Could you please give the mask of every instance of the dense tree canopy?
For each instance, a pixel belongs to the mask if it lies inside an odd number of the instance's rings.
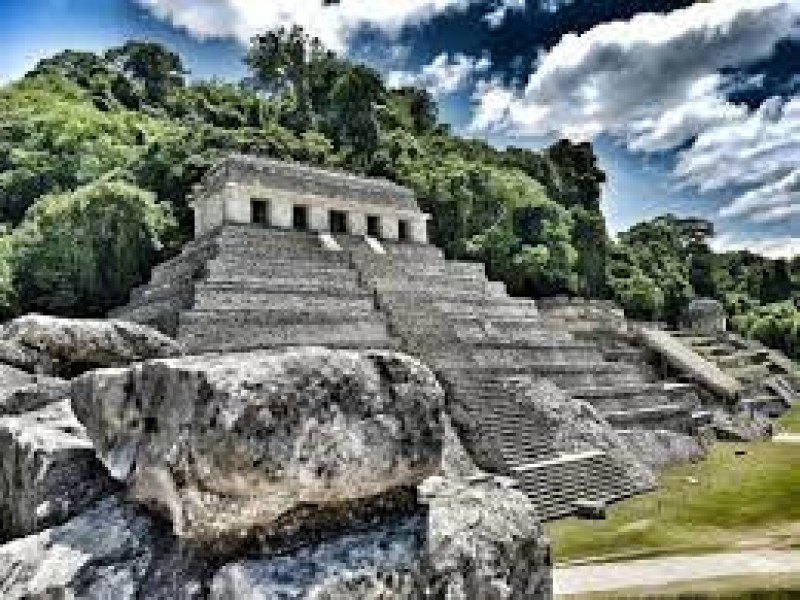
[[[800,317],[797,302],[800,297],[800,260],[768,259],[745,251],[721,253],[713,253],[708,244],[714,233],[713,224],[699,219],[680,219],[670,214],[645,223],[640,223],[621,235],[618,243],[612,248],[608,272],[608,281],[614,298],[633,316],[644,319],[659,319],[675,324],[686,305],[693,297],[711,297],[721,301],[732,318],[731,323],[739,331],[757,338],[796,357],[800,357],[797,328]]]

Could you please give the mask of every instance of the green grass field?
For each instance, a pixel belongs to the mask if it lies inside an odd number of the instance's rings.
[[[800,405],[796,405],[780,418],[778,422],[782,430],[788,433],[800,433]]]
[[[569,519],[549,524],[548,531],[552,540],[555,560],[560,563],[571,561],[593,559],[607,561],[634,557],[711,552],[762,547],[800,547],[800,445],[765,443],[746,444],[716,444],[706,461],[672,468],[662,475],[660,488],[656,492],[620,503],[610,509],[607,520],[594,522]],[[745,451],[745,455],[737,456],[735,451]]]

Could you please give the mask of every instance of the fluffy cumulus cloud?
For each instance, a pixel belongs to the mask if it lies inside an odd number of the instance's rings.
[[[390,1],[360,0],[341,0],[337,3],[326,3],[320,0],[138,0],[139,4],[165,19],[197,36],[206,37],[231,37],[246,41],[255,34],[267,29],[298,24],[311,34],[318,37],[329,47],[338,51],[344,50],[351,34],[363,27],[371,27],[393,35],[405,26],[417,24],[450,10],[462,10],[475,0],[394,0]]]
[[[446,53],[442,53],[418,72],[406,71],[392,71],[387,76],[387,82],[390,87],[414,86],[428,90],[434,97],[438,98],[464,90],[469,85],[478,77],[487,72],[491,66],[489,59],[485,57],[480,58],[470,57],[463,54],[450,55]]]
[[[772,258],[791,258],[800,254],[800,237],[788,236],[784,236],[772,237],[768,239],[763,237],[753,238],[738,238],[722,235],[712,242],[713,249],[718,252],[746,250]]]
[[[628,21],[600,24],[582,35],[569,34],[544,54],[522,90],[509,88],[494,80],[478,86],[472,130],[516,136],[564,136],[576,139],[590,139],[603,133],[613,136],[634,152],[677,151],[676,177],[703,192],[735,189],[742,192],[719,216],[769,221],[800,214],[800,203],[793,171],[800,162],[800,99],[771,99],[755,110],[731,102],[726,95],[733,84],[731,75],[722,75],[727,67],[736,67],[769,57],[778,41],[800,35],[800,0],[715,0],[665,14],[641,14]]]

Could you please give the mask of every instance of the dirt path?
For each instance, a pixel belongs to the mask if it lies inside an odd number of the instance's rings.
[[[783,434],[778,434],[773,437],[773,442],[780,443],[795,443],[800,444],[800,434],[787,433]]]
[[[620,563],[567,567],[554,569],[554,586],[556,595],[562,595],[612,591],[641,586],[656,586],[703,579],[757,574],[800,573],[800,551],[759,550],[753,551],[695,556],[681,556],[639,560]]]

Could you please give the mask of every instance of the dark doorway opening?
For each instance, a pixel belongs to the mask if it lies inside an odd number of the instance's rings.
[[[344,234],[348,233],[347,213],[342,211],[334,210],[329,210],[329,229],[332,234]]]
[[[374,238],[381,238],[381,225],[379,216],[371,215],[367,215],[367,235]]]
[[[307,231],[309,227],[308,207],[303,205],[295,205],[293,208],[293,218],[292,222],[294,230]]]
[[[410,226],[408,221],[404,220],[399,220],[398,225],[398,237],[400,241],[408,241],[410,238]]]
[[[265,200],[255,200],[251,200],[251,222],[263,226],[269,226],[269,203]]]

